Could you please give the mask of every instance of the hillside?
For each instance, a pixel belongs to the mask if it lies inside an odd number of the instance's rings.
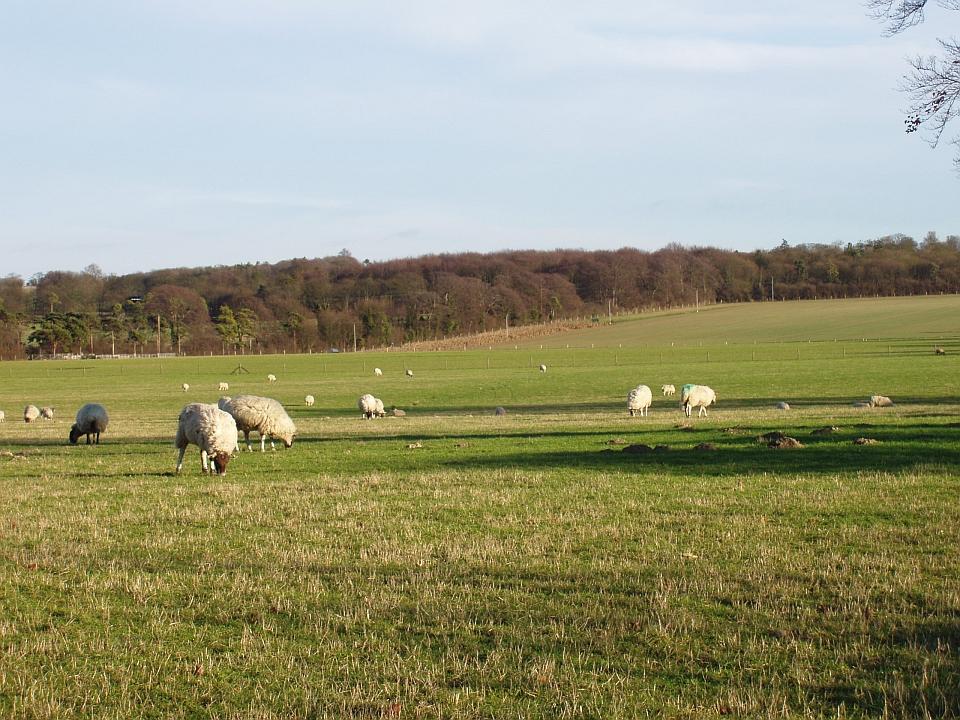
[[[877,339],[929,338],[932,344],[960,337],[960,295],[932,296],[727,304],[704,307],[698,312],[691,308],[650,313],[588,328],[574,329],[543,338],[503,339],[497,344],[549,348],[570,347],[627,347],[738,343],[852,340]]]

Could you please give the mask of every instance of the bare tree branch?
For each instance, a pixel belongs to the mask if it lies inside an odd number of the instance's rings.
[[[867,0],[867,6],[873,16],[878,19],[888,23],[885,34],[892,35],[899,33],[908,28],[922,23],[925,19],[924,9],[929,0]]]
[[[902,79],[901,90],[910,96],[910,103],[904,123],[907,134],[925,130],[924,137],[933,148],[941,142],[948,123],[960,116],[960,43],[955,39],[945,40],[939,39],[942,52],[940,56],[917,57],[909,63],[913,70]],[[867,6],[874,16],[888,24],[885,33],[888,37],[925,21],[924,11],[931,0],[867,0]],[[937,4],[945,9],[960,11],[960,0],[937,0]],[[960,134],[950,140],[958,149],[954,162],[960,170]]]

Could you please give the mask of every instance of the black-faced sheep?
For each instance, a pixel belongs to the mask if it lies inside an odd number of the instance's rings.
[[[82,435],[86,435],[86,445],[99,444],[100,434],[106,430],[109,423],[109,417],[107,411],[101,404],[89,403],[81,407],[76,414],[76,421],[72,426],[69,433],[69,442],[74,445]]]

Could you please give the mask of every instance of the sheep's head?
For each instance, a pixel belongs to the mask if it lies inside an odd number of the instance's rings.
[[[83,434],[79,430],[77,424],[73,424],[70,430],[69,435],[69,440],[71,444],[76,444],[79,438]]]
[[[285,435],[279,439],[283,442],[285,448],[291,448],[296,434],[288,434],[290,435]]]
[[[223,476],[225,476],[227,465],[231,457],[230,452],[218,452],[213,456],[212,461],[216,474]]]

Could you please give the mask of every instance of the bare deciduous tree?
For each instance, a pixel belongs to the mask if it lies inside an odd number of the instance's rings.
[[[960,43],[955,38],[938,40],[941,48],[941,55],[919,56],[910,61],[912,69],[903,79],[901,89],[911,98],[904,126],[907,133],[917,132],[922,128],[927,130],[926,139],[933,148],[940,143],[947,125],[960,115]],[[868,0],[867,5],[873,15],[885,23],[887,35],[894,35],[925,21],[925,9],[932,4],[931,0]],[[960,0],[937,0],[937,4],[946,9],[960,11]],[[960,134],[950,141],[958,148],[954,163],[960,171]]]

